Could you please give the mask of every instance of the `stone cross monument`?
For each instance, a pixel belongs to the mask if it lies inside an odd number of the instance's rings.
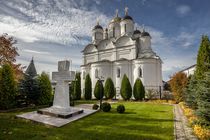
[[[64,61],[59,61],[58,64],[58,72],[52,72],[52,77],[53,83],[56,83],[55,87],[55,91],[53,103],[53,106],[48,108],[40,109],[37,112],[40,114],[48,115],[56,117],[64,118],[68,118],[78,114],[83,113],[83,111],[84,110],[73,107],[70,107],[69,92],[69,82],[73,81],[75,76],[75,73],[71,71],[69,71],[70,62],[66,60]]]
[[[53,104],[53,107],[64,109],[68,110],[70,108],[69,93],[69,82],[73,80],[74,79],[74,75],[71,75],[71,72],[69,70],[70,62],[66,60],[67,61],[59,61],[58,64],[58,72],[52,72],[52,79],[56,84],[55,88],[55,92]]]

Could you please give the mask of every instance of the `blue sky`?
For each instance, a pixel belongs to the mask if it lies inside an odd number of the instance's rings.
[[[48,72],[57,71],[57,61],[65,59],[71,59],[73,62],[73,70],[79,70],[82,63],[82,56],[81,51],[85,45],[89,43],[91,39],[91,29],[96,23],[96,19],[98,18],[101,24],[106,27],[109,21],[114,17],[116,9],[119,9],[119,15],[123,17],[125,5],[129,8],[129,15],[133,17],[136,25],[140,30],[144,26],[147,31],[152,35],[152,49],[163,59],[163,79],[168,80],[170,75],[195,63],[201,35],[205,34],[210,35],[210,0],[0,0],[0,34],[7,33],[17,39],[20,56],[17,58],[17,62],[27,66],[29,63],[32,56],[34,57],[36,67],[38,72],[44,71]]]

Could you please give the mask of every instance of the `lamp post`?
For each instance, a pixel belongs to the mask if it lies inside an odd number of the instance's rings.
[[[104,80],[103,81],[104,77],[100,76],[102,77],[97,77],[98,80],[100,84],[100,108],[101,110],[102,103],[102,99],[103,97],[102,92],[102,88]]]

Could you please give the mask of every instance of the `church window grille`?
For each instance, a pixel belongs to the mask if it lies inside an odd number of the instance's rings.
[[[95,72],[95,78],[98,78],[98,69],[96,69]]]
[[[117,71],[117,77],[118,79],[121,75],[120,68],[118,68]]]
[[[141,79],[142,75],[142,70],[139,66],[138,73],[138,77],[140,77]]]

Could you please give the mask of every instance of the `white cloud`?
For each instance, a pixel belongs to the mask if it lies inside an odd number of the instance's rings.
[[[45,52],[41,51],[43,52],[34,50],[25,49],[23,50],[22,51],[30,53],[39,54],[51,54],[49,52]]]
[[[190,6],[186,5],[181,5],[177,7],[176,10],[176,11],[180,16],[184,16],[188,14],[191,10]]]
[[[20,39],[27,42],[33,42],[39,40],[44,40],[52,42],[55,42],[63,44],[76,44],[79,42],[82,46],[88,42],[85,38],[91,35],[91,31],[92,27],[96,24],[96,18],[99,18],[102,25],[106,24],[109,18],[95,8],[92,10],[87,10],[84,6],[87,2],[83,0],[79,1],[81,2],[63,0],[65,1],[57,1],[53,2],[49,0],[41,1],[35,1],[37,2],[27,0],[23,2],[19,2],[19,0],[15,0],[17,1],[9,2],[5,1],[0,8],[3,9],[7,8],[8,9],[3,11],[15,11],[0,15],[1,19],[0,20],[0,32],[6,32],[11,35],[16,36]],[[95,1],[96,4],[100,4],[100,1],[96,0]]]

